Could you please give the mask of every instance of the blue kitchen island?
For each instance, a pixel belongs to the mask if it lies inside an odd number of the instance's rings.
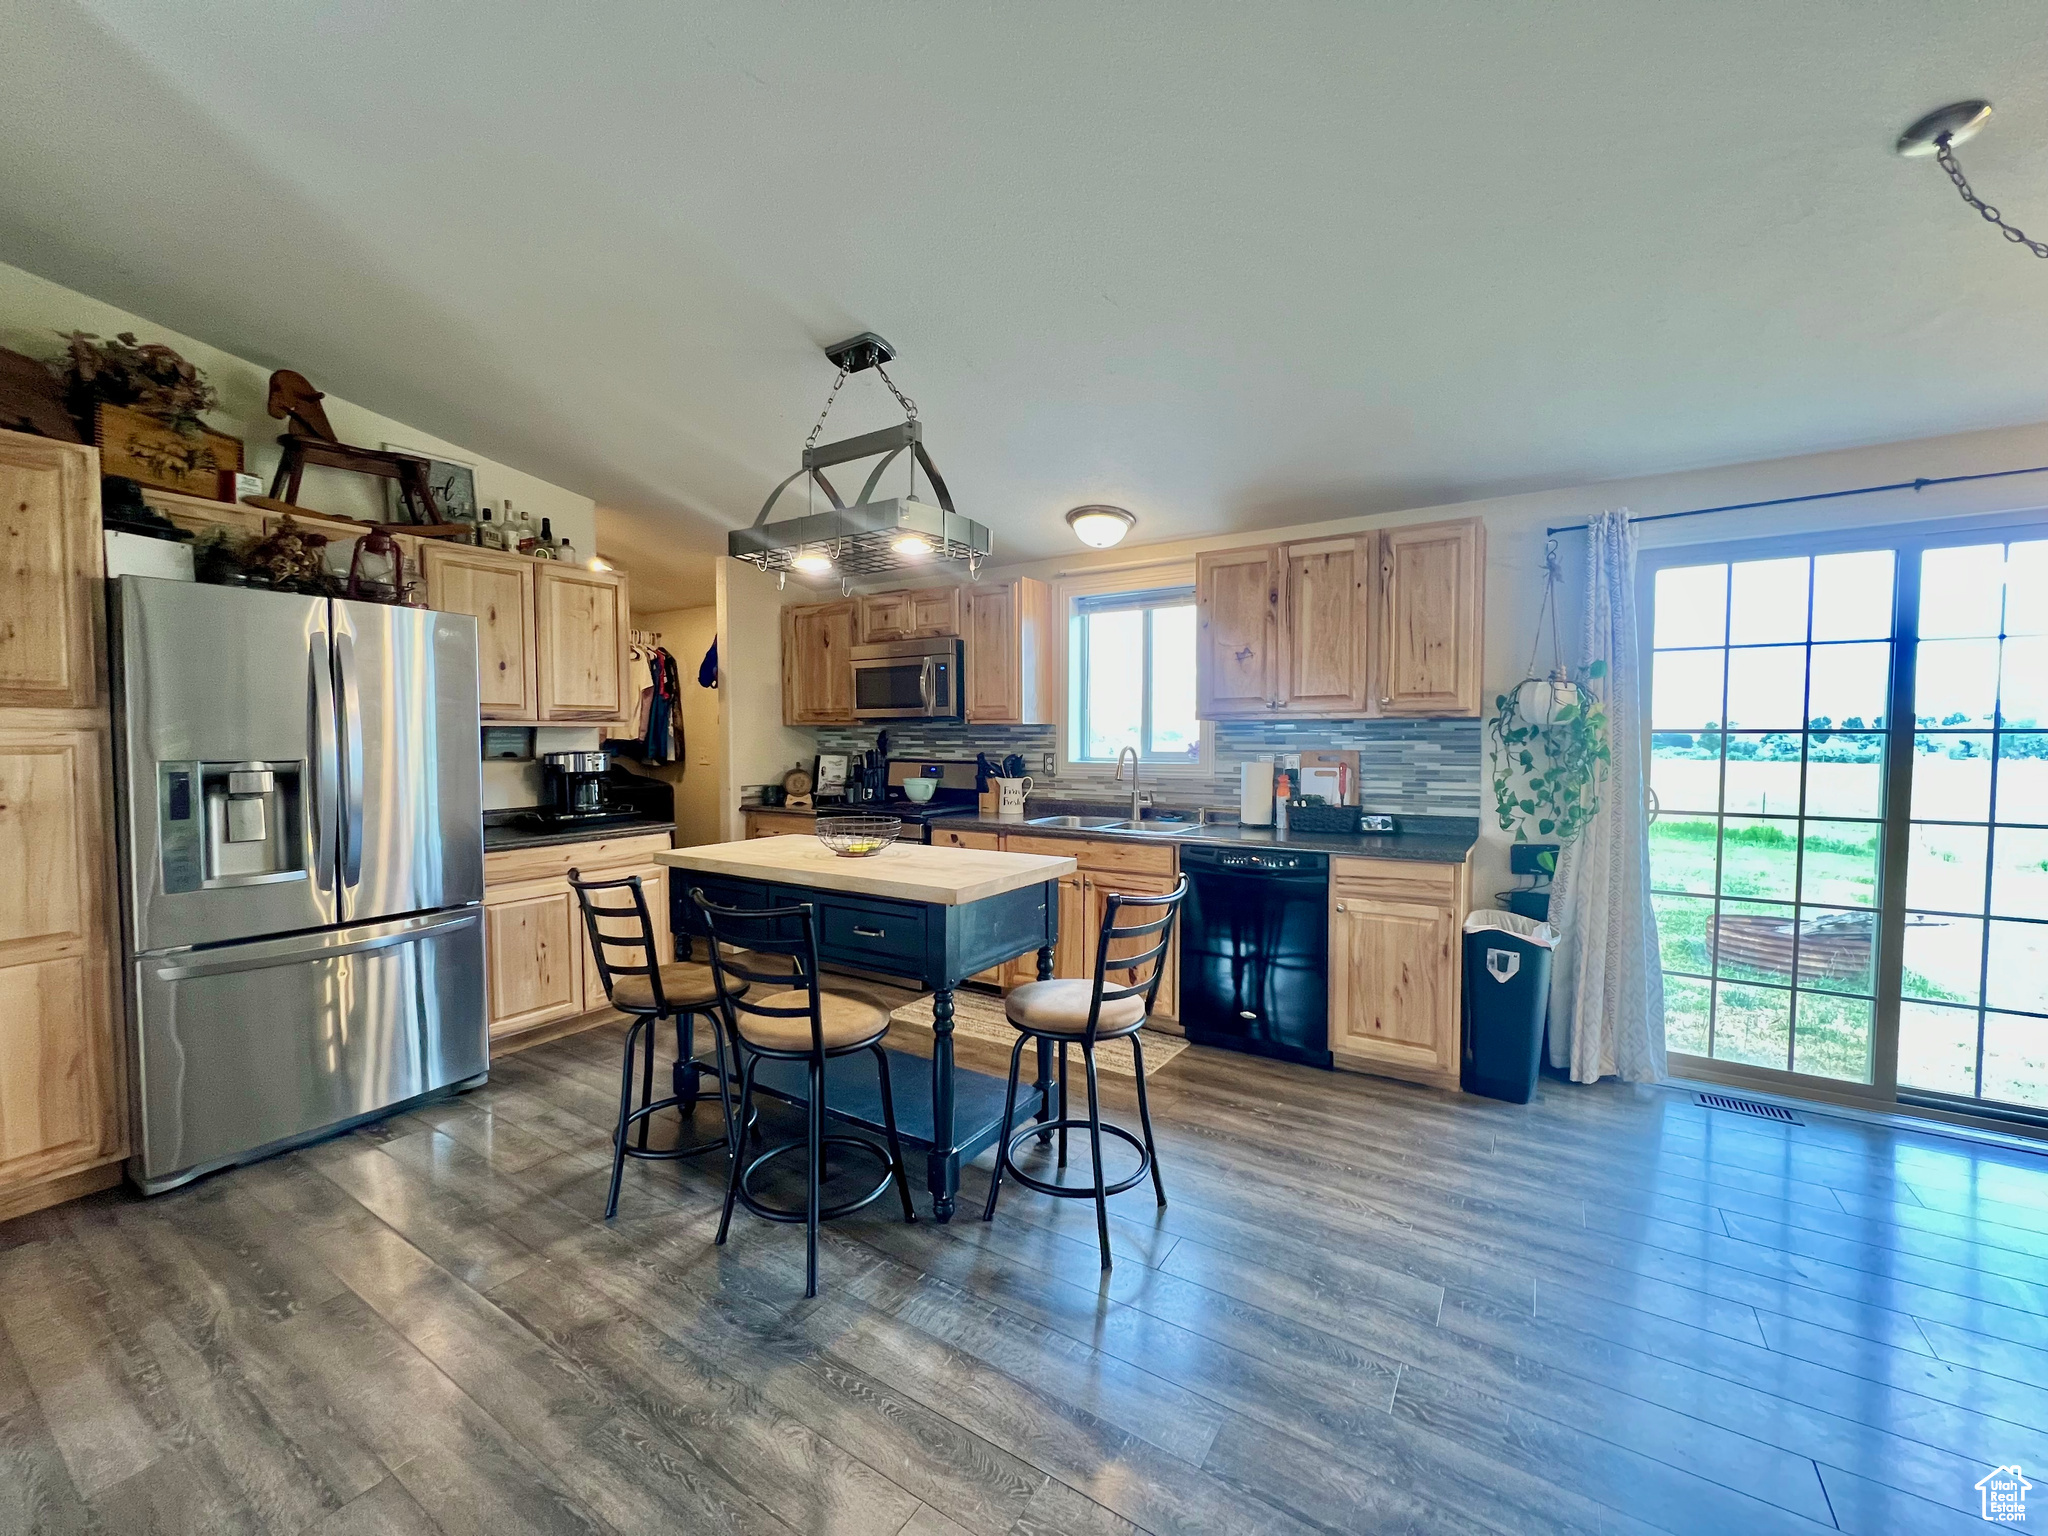
[[[961,1166],[994,1143],[1002,1128],[1005,1079],[955,1066],[953,990],[966,978],[1035,951],[1039,978],[1051,978],[1058,927],[1058,881],[1077,867],[1073,858],[895,843],[868,857],[840,857],[813,837],[788,836],[670,850],[656,857],[676,872],[669,879],[673,932],[701,943],[705,928],[689,896],[696,889],[718,904],[754,909],[803,903],[812,906],[822,965],[904,978],[933,993],[933,1051],[928,1069],[913,1055],[891,1050],[895,1114],[901,1139],[925,1153],[933,1216],[944,1223],[955,1211]],[[848,1056],[826,1064],[828,1112],[874,1131],[884,1127],[880,1091],[872,1065]],[[808,1099],[807,1072],[802,1062],[762,1061],[756,1085],[793,1103]],[[1037,1078],[1019,1111],[1050,1120],[1054,1098],[1050,1046],[1039,1044]]]

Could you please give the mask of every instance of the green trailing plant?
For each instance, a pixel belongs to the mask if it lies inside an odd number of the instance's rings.
[[[1572,696],[1557,700],[1559,676],[1530,680],[1497,697],[1495,712],[1487,724],[1494,766],[1494,790],[1500,827],[1520,842],[1539,840],[1569,844],[1597,811],[1611,761],[1607,711],[1593,686],[1606,674],[1605,662],[1594,661],[1573,681]],[[1524,713],[1524,699],[1532,683],[1556,700],[1543,720]]]

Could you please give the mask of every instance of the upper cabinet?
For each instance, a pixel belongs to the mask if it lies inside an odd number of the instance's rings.
[[[580,564],[544,561],[442,541],[425,541],[419,555],[428,606],[438,611],[469,614],[477,620],[481,718],[485,720],[531,724],[562,722],[611,722],[630,715],[628,653],[631,620],[628,578],[621,572],[592,570]]]
[[[0,433],[0,708],[92,709],[101,699],[96,617],[99,610],[100,526],[97,467],[92,449],[13,433]]]
[[[1433,716],[1480,714],[1483,635],[1484,526],[1475,520],[1391,530],[1381,533],[1382,636],[1378,706],[1382,714]]]
[[[864,595],[858,598],[860,643],[930,638],[951,638],[962,634],[961,592],[956,586],[910,589]]]
[[[1202,719],[1286,716],[1353,718],[1381,716],[1476,717],[1481,713],[1480,674],[1483,643],[1484,529],[1476,519],[1337,538],[1200,554],[1197,558],[1197,708]]]
[[[486,720],[538,720],[537,645],[534,574],[537,563],[434,540],[422,551],[421,560],[432,608],[471,615],[477,619],[481,717]]]
[[[966,595],[964,719],[973,724],[1054,724],[1057,718],[1057,660],[1053,642],[1054,617],[1050,586],[1029,577],[971,587]]]
[[[539,718],[544,721],[613,720],[627,715],[628,647],[630,639],[630,609],[624,577],[620,573],[594,571],[580,565],[533,561],[534,603],[536,618]]]
[[[1266,714],[1276,707],[1278,675],[1277,634],[1278,575],[1276,550],[1270,547],[1204,553],[1197,556],[1197,715],[1206,719]]]
[[[859,631],[861,598],[834,602],[791,606],[782,609],[782,678],[784,723],[791,725],[824,725],[853,723],[853,681],[850,652]]]

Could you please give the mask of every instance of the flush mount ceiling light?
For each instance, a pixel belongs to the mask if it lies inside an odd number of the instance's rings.
[[[1136,523],[1135,515],[1122,508],[1103,504],[1077,506],[1065,514],[1065,520],[1078,538],[1092,548],[1109,548],[1119,543]]]
[[[1909,126],[1896,141],[1895,152],[1904,157],[1933,157],[1952,181],[1963,201],[2000,232],[2008,242],[2025,247],[2038,257],[2048,259],[2048,242],[2033,239],[2005,221],[1998,209],[1982,200],[1968,183],[1953,153],[1954,146],[1974,136],[1985,124],[1993,112],[1990,102],[1979,99],[1954,103],[1929,113]]]
[[[963,561],[972,580],[992,548],[992,535],[984,525],[957,514],[947,486],[923,446],[916,405],[891,381],[883,365],[895,358],[894,348],[870,331],[824,349],[838,370],[824,407],[805,444],[800,467],[774,488],[751,527],[729,533],[728,554],[768,572],[819,575],[836,570],[843,582],[921,566],[934,559]],[[817,438],[848,375],[873,369],[906,414],[901,425],[819,446]],[[845,502],[822,471],[828,466],[880,457],[852,504]],[[909,494],[879,501],[871,499],[885,469],[907,449],[911,453]],[[806,479],[806,515],[777,522],[767,521],[778,498],[799,478]],[[920,467],[936,504],[917,498],[916,481]],[[831,505],[822,511],[815,506],[815,492],[822,491]]]

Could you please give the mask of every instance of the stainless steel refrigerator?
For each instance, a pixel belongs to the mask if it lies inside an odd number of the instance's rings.
[[[112,590],[126,979],[137,1143],[127,1171],[151,1194],[215,1169],[256,1157],[486,1074],[480,745],[475,620],[464,615],[124,576]]]

